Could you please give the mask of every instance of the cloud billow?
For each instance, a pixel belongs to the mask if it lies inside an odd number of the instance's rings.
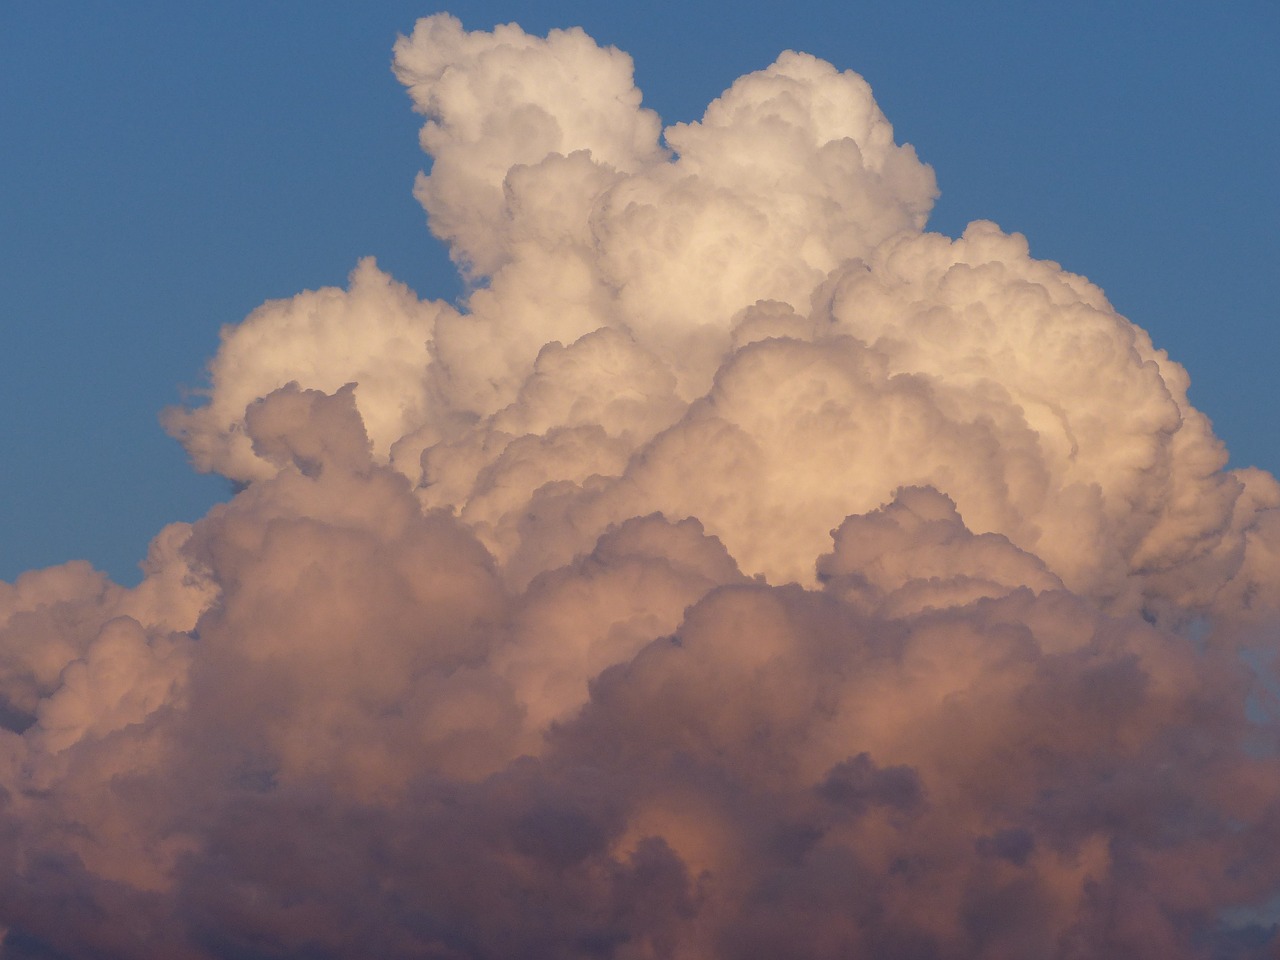
[[[196,465],[243,486],[201,520],[161,530],[132,590],[76,561],[0,584],[0,908],[4,957],[871,958],[1188,958],[1265,956],[1280,879],[1280,771],[1262,671],[1280,618],[1280,485],[1262,470],[1227,470],[1225,449],[1187,397],[1188,375],[1085,279],[1031,257],[1025,239],[979,221],[954,240],[923,229],[937,191],[932,170],[895,137],[863,78],[794,51],[734,83],[697,122],[663,129],[633,84],[630,58],[574,29],[534,38],[512,25],[472,34],[441,13],[396,42],[394,69],[425,121],[420,140],[433,162],[413,190],[472,290],[462,305],[423,300],[365,259],[348,284],[267,303],[221,336],[204,405],[165,414]]]

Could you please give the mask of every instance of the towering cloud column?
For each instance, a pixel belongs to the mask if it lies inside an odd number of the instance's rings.
[[[5,957],[618,957],[1200,958],[1264,956],[1280,888],[1280,791],[1272,671],[1280,609],[1280,484],[1261,470],[1225,471],[1225,450],[1187,398],[1188,375],[1086,280],[1031,256],[1023,238],[981,221],[954,239],[923,231],[936,188],[932,170],[895,138],[863,78],[797,52],[733,83],[698,122],[663,129],[633,84],[630,58],[574,29],[534,38],[513,25],[472,33],[440,13],[395,44],[395,71],[425,121],[420,142],[433,161],[413,191],[472,291],[461,305],[422,300],[365,259],[347,286],[268,303],[222,334],[204,405],[165,415],[198,469],[222,473],[242,489],[200,521],[160,532],[138,588],[119,588],[81,562],[27,574],[0,589],[0,915]]]

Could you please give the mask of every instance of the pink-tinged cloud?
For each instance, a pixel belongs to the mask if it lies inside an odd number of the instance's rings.
[[[440,13],[395,44],[395,71],[425,119],[420,142],[433,160],[414,192],[473,289],[462,306],[423,301],[366,259],[348,285],[268,303],[222,334],[204,405],[165,414],[197,468],[227,475],[242,491],[197,522],[160,531],[138,588],[121,588],[79,561],[0,584],[0,921],[6,958],[468,958],[1011,960],[1183,960],[1272,956],[1280,880],[1280,769],[1272,671],[1280,619],[1280,485],[1262,470],[1225,471],[1225,450],[1187,398],[1188,375],[1086,280],[1031,257],[1025,239],[979,221],[956,240],[923,231],[936,188],[932,170],[895,137],[862,78],[797,52],[733,83],[698,122],[663,129],[632,83],[631,59],[573,29],[533,38],[513,25],[473,34]]]

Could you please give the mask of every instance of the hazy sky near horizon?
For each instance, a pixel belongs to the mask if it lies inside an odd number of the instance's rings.
[[[125,2],[6,5],[0,11],[0,287],[8,346],[1,355],[0,578],[80,557],[131,584],[149,539],[169,520],[193,520],[231,492],[225,480],[193,473],[180,446],[158,424],[157,413],[199,387],[222,325],[236,323],[262,302],[345,280],[358,258],[368,255],[424,298],[456,298],[460,288],[410,189],[427,160],[417,146],[418,119],[389,69],[392,42],[437,7],[398,1],[351,5]],[[897,135],[935,169],[941,191],[929,227],[955,237],[971,219],[988,219],[1027,236],[1032,254],[1087,276],[1192,374],[1191,400],[1211,417],[1235,464],[1280,470],[1280,438],[1272,419],[1280,394],[1271,366],[1280,344],[1274,278],[1280,247],[1275,162],[1280,150],[1279,7],[1266,1],[1209,7],[1190,3],[1074,4],[1048,9],[1017,3],[900,3],[684,4],[658,14],[642,6],[465,2],[451,7],[470,30],[515,20],[531,33],[573,24],[633,55],[644,100],[668,123],[692,119],[737,76],[765,66],[785,47],[803,50],[865,75]]]

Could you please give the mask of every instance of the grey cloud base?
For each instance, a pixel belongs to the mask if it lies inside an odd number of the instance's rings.
[[[936,189],[932,171],[899,144],[862,78],[796,52],[737,82],[697,122],[663,130],[632,84],[630,59],[575,30],[532,38],[512,25],[476,34],[437,14],[396,45],[395,69],[426,121],[420,140],[434,162],[414,192],[475,288],[463,308],[420,299],[365,260],[348,285],[268,303],[222,335],[206,404],[165,417],[196,463],[244,485],[235,499],[155,537],[142,584],[126,590],[77,561],[0,584],[0,912],[4,958],[885,958],[1243,958],[1272,956],[1280,878],[1280,776],[1270,674],[1280,610],[1280,484],[1260,470],[1225,471],[1225,450],[1187,398],[1187,374],[1087,281],[1031,256],[1024,239],[979,222],[955,240],[923,231]]]

